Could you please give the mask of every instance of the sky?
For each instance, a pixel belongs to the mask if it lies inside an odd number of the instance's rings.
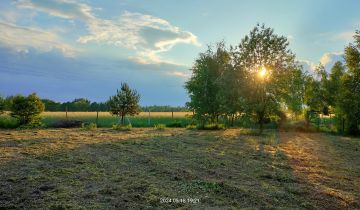
[[[306,71],[312,71],[317,64],[322,63],[328,71],[335,61],[342,60],[344,47],[352,41],[352,37],[356,29],[360,29],[360,1],[356,0],[271,0],[106,0],[0,0],[0,95],[29,94],[35,91],[41,98],[47,98],[62,102],[84,97],[94,101],[105,101],[116,92],[122,82],[126,82],[141,94],[140,105],[165,105],[182,106],[189,100],[184,85],[191,75],[190,68],[198,55],[206,50],[207,46],[223,40],[229,45],[238,45],[243,37],[258,23],[263,23],[268,27],[274,28],[276,34],[286,36],[290,43],[290,49],[294,52]]]

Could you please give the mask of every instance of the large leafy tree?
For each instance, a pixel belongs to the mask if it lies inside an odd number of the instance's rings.
[[[329,105],[333,108],[336,106],[340,92],[339,93],[341,86],[341,79],[343,76],[345,72],[345,68],[341,61],[337,61],[331,69],[328,79],[327,91],[328,99],[328,105]]]
[[[282,97],[284,101],[284,103],[287,107],[289,111],[290,111],[296,116],[300,115],[302,113],[303,109],[304,100],[305,84],[305,77],[306,77],[301,68],[297,67],[298,68],[291,69],[289,73],[288,80],[287,79],[288,85],[287,90],[283,92],[285,92]]]
[[[40,123],[40,115],[44,110],[45,107],[43,103],[39,97],[34,93],[33,93],[27,96],[18,95],[14,96],[11,101],[10,112],[11,110],[11,116],[19,120],[20,125],[32,124],[36,124]]]
[[[215,51],[209,46],[206,52],[199,55],[199,58],[196,59],[194,64],[192,68],[192,75],[189,81],[186,82],[185,87],[189,94],[190,98],[190,102],[187,103],[187,105],[190,109],[194,111],[194,117],[201,122],[202,126],[208,121],[213,122],[217,121],[222,112],[221,109],[221,101],[223,99],[220,95],[220,89],[221,83],[220,79],[226,70],[225,69],[229,68],[231,60],[230,55],[226,49],[224,44],[225,43],[221,42],[217,44]]]
[[[117,94],[113,96],[111,96],[108,102],[109,110],[112,115],[116,115],[120,117],[121,123],[123,126],[125,123],[125,116],[128,115],[132,116],[137,114],[140,112],[140,108],[139,104],[140,96],[137,92],[138,91],[130,89],[127,83],[122,83],[121,86],[120,90],[117,90]]]
[[[219,79],[219,92],[218,99],[220,102],[220,110],[223,114],[229,125],[232,126],[234,125],[234,121],[236,117],[245,112],[246,108],[245,98],[243,96],[246,91],[246,84],[244,80],[246,76],[245,73],[246,73],[242,67],[242,66],[234,62],[235,60],[236,53],[232,47],[229,53],[231,61],[227,61],[224,65],[225,65],[224,71]]]
[[[345,49],[345,58],[346,66],[348,70],[346,74],[342,77],[339,98],[338,102],[339,102],[338,112],[339,118],[341,117],[344,123],[345,127],[345,132],[349,134],[360,134],[359,126],[360,122],[360,31],[356,31],[355,40],[355,44],[349,44]]]
[[[260,126],[260,132],[262,132],[265,119],[269,114],[274,113],[278,110],[282,102],[286,102],[285,98],[291,94],[290,87],[291,74],[296,70],[299,69],[295,60],[295,55],[288,49],[289,43],[286,37],[276,35],[273,29],[258,24],[250,33],[243,38],[237,48],[238,52],[236,57],[236,61],[246,72],[246,79],[248,86],[247,102],[251,105],[252,109],[251,111],[255,114]]]

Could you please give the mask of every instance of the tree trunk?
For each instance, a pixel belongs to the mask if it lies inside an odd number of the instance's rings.
[[[262,112],[260,113],[259,114],[259,134],[262,134],[263,130],[264,118],[264,113]]]
[[[121,125],[124,125],[124,114],[122,112],[121,117]]]

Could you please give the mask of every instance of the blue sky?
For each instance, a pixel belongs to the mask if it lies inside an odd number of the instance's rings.
[[[360,1],[340,0],[336,1],[284,0],[224,0],[220,1],[202,0],[116,0],[111,1],[95,0],[17,0],[0,1],[0,94],[4,95],[37,93],[42,97],[64,102],[82,96],[94,101],[106,101],[119,87],[121,82],[127,82],[141,93],[141,105],[184,105],[188,98],[183,86],[190,75],[189,69],[197,55],[205,50],[207,45],[224,39],[228,44],[235,45],[258,23],[264,23],[268,26],[274,28],[276,33],[288,37],[290,43],[290,47],[306,70],[312,71],[316,64],[321,63],[329,69],[334,62],[341,59],[344,46],[351,42],[355,29],[360,29]]]

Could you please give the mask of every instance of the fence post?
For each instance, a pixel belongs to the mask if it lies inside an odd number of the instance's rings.
[[[172,111],[172,120],[174,117],[174,111]]]
[[[66,104],[66,119],[68,119],[68,106]]]
[[[150,110],[148,110],[148,125],[150,128]]]

